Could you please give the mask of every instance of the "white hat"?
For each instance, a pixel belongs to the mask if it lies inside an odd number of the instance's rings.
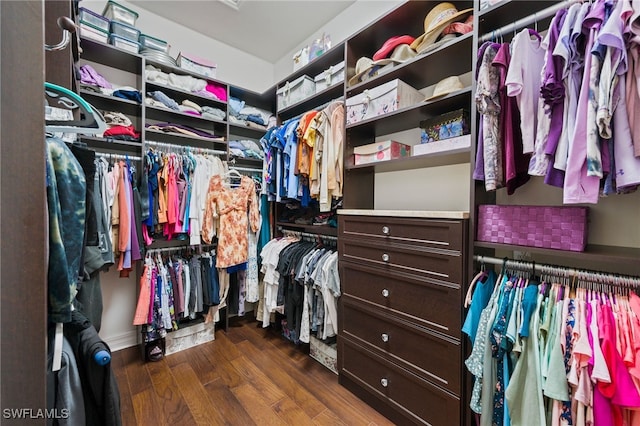
[[[425,99],[425,101],[429,101],[434,100],[441,97],[453,92],[463,89],[465,87],[458,76],[450,76],[438,82],[435,86],[432,96]]]

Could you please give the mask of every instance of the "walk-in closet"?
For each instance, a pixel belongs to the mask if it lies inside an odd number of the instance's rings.
[[[402,0],[276,1],[31,0],[0,2],[0,297],[0,423],[10,425],[355,425],[512,426],[569,425],[622,426],[640,424],[640,194],[640,3],[636,0]]]

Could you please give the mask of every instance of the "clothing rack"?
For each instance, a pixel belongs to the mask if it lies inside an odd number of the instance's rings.
[[[583,0],[565,0],[557,4],[548,7],[527,17],[520,19],[516,21],[484,35],[479,40],[480,43],[493,40],[506,34],[528,26],[541,20],[554,15],[558,11],[569,7],[575,3],[581,3]]]
[[[333,236],[318,234],[309,233],[287,229],[283,229],[282,227],[278,227],[279,231],[286,236],[300,237],[304,237],[319,238],[331,241],[337,241],[337,237]]]
[[[344,102],[344,97],[338,97],[318,106],[315,106],[304,112],[296,116],[290,118],[283,122],[282,125],[285,125],[294,120],[301,118],[303,115],[312,110],[317,110],[319,111],[323,109],[331,104],[335,102]]]
[[[262,174],[263,170],[262,169],[245,167],[238,167],[233,165],[229,165],[229,169],[231,169],[236,170],[240,172],[243,171],[251,173],[258,173]]]
[[[623,286],[627,285],[636,288],[640,287],[640,277],[613,274],[605,272],[592,270],[568,268],[563,266],[543,264],[538,264],[534,261],[528,261],[494,257],[481,255],[474,255],[474,261],[484,264],[490,264],[503,266],[509,268],[533,272],[534,274],[538,273],[545,275],[568,278],[575,278],[579,280],[583,280],[600,282],[604,281],[608,284]]]
[[[174,144],[154,141],[146,141],[147,144],[152,145],[160,149],[164,148],[171,150],[184,150],[182,151],[192,150],[198,153],[208,153],[214,155],[225,155],[228,153],[225,151],[219,150],[181,145]]]
[[[114,159],[121,159],[125,160],[127,159],[133,161],[142,161],[141,157],[124,154],[120,154],[110,153],[101,152],[95,151],[96,156],[105,158]]]

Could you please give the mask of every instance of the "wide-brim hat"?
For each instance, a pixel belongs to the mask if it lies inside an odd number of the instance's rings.
[[[373,55],[372,59],[375,61],[383,59],[388,57],[391,52],[399,45],[405,44],[409,45],[415,41],[415,38],[409,35],[403,35],[401,36],[396,36],[392,37],[385,41],[382,47]]]
[[[458,76],[450,76],[441,80],[435,85],[434,90],[432,96],[428,97],[423,101],[431,101],[447,95],[454,92],[459,90],[464,89],[464,85]]]
[[[401,44],[395,47],[390,57],[374,61],[366,57],[362,57],[357,61],[355,70],[356,74],[348,80],[349,87],[356,84],[362,79],[362,76],[371,71],[375,67],[383,67],[390,64],[398,64],[403,63],[414,58],[418,54],[409,46],[411,45],[404,43],[406,44]]]
[[[473,7],[459,12],[453,3],[443,2],[432,8],[426,16],[424,22],[424,34],[415,39],[411,46],[415,50],[419,52],[423,50],[429,45],[435,42],[442,32],[450,23],[455,22],[465,17],[473,11]]]

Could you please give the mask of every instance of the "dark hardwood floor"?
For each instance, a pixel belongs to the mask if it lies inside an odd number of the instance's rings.
[[[388,425],[393,424],[340,385],[336,375],[279,335],[275,330],[259,328],[254,320],[235,318],[227,332],[216,330],[216,340],[166,357],[160,362],[143,363],[139,348],[131,348],[113,353],[112,362],[120,390],[123,425],[157,426],[162,425],[297,425]]]

